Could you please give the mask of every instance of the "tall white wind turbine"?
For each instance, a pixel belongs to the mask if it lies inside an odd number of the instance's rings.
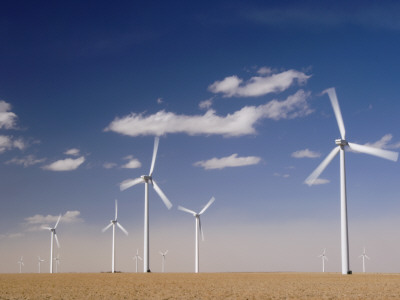
[[[345,155],[345,147],[349,147],[351,150],[376,156],[390,160],[397,161],[399,153],[395,152],[358,144],[348,142],[345,138],[345,128],[335,90],[334,88],[329,88],[323,92],[327,93],[330,99],[338,125],[341,136],[341,138],[335,140],[336,146],[322,162],[305,181],[310,186],[317,180],[319,176],[340,151],[340,184],[341,206],[341,245],[342,267],[342,274],[351,274],[349,260],[348,228],[347,208],[346,189]]]
[[[364,246],[362,255],[358,256],[361,257],[362,257],[363,273],[365,273],[365,258],[369,260],[371,258],[367,256],[366,253],[365,247]]]
[[[23,256],[22,255],[20,259],[17,263],[19,264],[19,273],[22,273],[22,266],[24,266],[23,260]]]
[[[41,273],[41,263],[45,261],[45,260],[40,258],[40,256],[38,256],[38,273]]]
[[[325,272],[325,261],[328,261],[328,259],[326,255],[326,248],[324,248],[323,253],[321,255],[317,256],[322,259],[322,272]]]
[[[56,229],[58,225],[61,218],[61,214],[60,214],[56,223],[54,227],[53,228],[49,227],[43,227],[41,228],[50,230],[51,234],[51,238],[50,257],[50,261],[49,259],[50,265],[50,273],[53,273],[53,254],[54,238],[56,241],[57,247],[60,248],[60,246],[56,232]]]
[[[178,205],[178,209],[191,214],[195,217],[195,273],[199,273],[199,231],[200,233],[204,242],[204,237],[201,225],[201,222],[200,217],[208,208],[215,200],[215,199],[213,196],[198,214],[192,210],[183,207]]]
[[[165,267],[165,259],[168,252],[168,250],[164,251],[166,252],[159,251],[159,252],[162,257],[162,273],[164,273]]]
[[[157,153],[159,142],[159,138],[155,137],[153,153],[151,165],[149,175],[142,175],[141,177],[134,179],[128,179],[124,181],[120,184],[120,190],[122,191],[140,183],[145,183],[145,193],[144,216],[144,261],[143,265],[144,269],[144,272],[150,272],[149,253],[149,183],[151,183],[153,187],[156,192],[160,197],[168,209],[172,208],[172,203],[171,203],[152,177],[154,169]]]
[[[143,260],[139,255],[139,250],[137,249],[136,255],[132,258],[135,260],[136,266],[136,274],[138,271],[138,260],[142,260],[143,262]]]
[[[117,226],[126,234],[124,235],[128,235],[128,233],[126,229],[117,221],[118,209],[117,199],[116,201],[115,199],[115,216],[114,220],[111,220],[109,225],[102,229],[102,232],[104,232],[112,226],[113,233],[112,234],[112,273],[115,273],[115,226]]]

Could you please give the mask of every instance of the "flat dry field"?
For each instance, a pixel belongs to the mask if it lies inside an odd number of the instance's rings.
[[[149,274],[121,273],[68,273],[66,274],[0,274],[0,299],[400,299],[400,275],[394,274],[357,274],[346,276],[335,273],[204,273],[197,274],[179,273],[153,273]]]

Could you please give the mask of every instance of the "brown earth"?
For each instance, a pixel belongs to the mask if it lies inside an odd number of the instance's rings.
[[[67,274],[0,274],[0,299],[400,299],[400,275],[394,274],[356,274],[344,276],[336,273],[203,273],[198,274],[176,273],[153,273],[149,274],[121,273],[112,274],[108,273],[69,273]]]

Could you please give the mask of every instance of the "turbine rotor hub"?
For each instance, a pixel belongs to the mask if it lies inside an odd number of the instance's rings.
[[[142,175],[141,177],[147,184],[150,180],[151,183],[152,180],[152,176],[146,175]]]
[[[341,139],[336,139],[335,142],[336,145],[343,146],[347,146],[348,144],[347,140]]]

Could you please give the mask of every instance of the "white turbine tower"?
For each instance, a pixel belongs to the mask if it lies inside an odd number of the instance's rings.
[[[145,193],[144,216],[144,261],[143,265],[144,269],[144,272],[150,272],[149,253],[149,183],[151,183],[153,187],[156,192],[160,197],[168,209],[172,207],[171,203],[152,177],[153,172],[156,159],[159,142],[159,138],[157,136],[155,139],[152,160],[149,175],[142,175],[141,177],[134,179],[128,179],[124,181],[120,184],[120,190],[122,191],[140,183],[145,183]]]
[[[54,258],[56,268],[55,266],[55,273],[58,273],[58,267],[60,264],[60,259],[59,254],[56,255],[58,256]]]
[[[61,218],[61,214],[60,214],[54,228],[48,227],[43,227],[41,228],[50,230],[51,234],[51,238],[50,257],[50,273],[53,273],[53,254],[54,238],[56,241],[57,247],[60,248],[60,246],[56,232],[56,229],[58,225]]]
[[[17,263],[19,264],[19,273],[22,273],[22,266],[24,266],[23,260],[23,256],[22,255],[20,259]]]
[[[325,272],[325,261],[328,261],[328,259],[326,255],[326,249],[325,247],[322,254],[317,257],[320,257],[322,260],[322,272]]]
[[[117,221],[118,209],[117,200],[115,200],[115,219],[110,221],[110,224],[101,230],[104,232],[109,228],[112,226],[113,227],[112,241],[112,273],[115,273],[115,226],[117,226],[126,234],[124,235],[128,235],[128,233],[126,229]]]
[[[164,273],[165,267],[165,258],[168,252],[168,250],[164,251],[166,252],[159,251],[159,252],[162,257],[162,273]]]
[[[364,246],[362,255],[358,256],[361,257],[362,257],[363,273],[365,273],[365,258],[369,260],[371,258],[367,256],[366,253],[365,247]]]
[[[341,206],[341,245],[342,267],[342,274],[351,274],[349,260],[348,228],[347,208],[346,189],[345,155],[345,147],[349,147],[351,150],[376,156],[397,162],[398,157],[398,153],[368,146],[348,142],[345,138],[345,128],[335,90],[334,88],[329,88],[323,92],[327,93],[330,99],[338,125],[341,136],[341,139],[335,140],[336,146],[322,162],[305,181],[308,185],[312,185],[337,154],[340,152],[340,184]]]
[[[40,258],[40,256],[38,256],[38,273],[41,273],[41,263],[45,261],[45,260]]]
[[[203,242],[204,241],[204,237],[201,225],[200,217],[208,208],[215,200],[215,199],[213,196],[198,214],[192,210],[185,208],[181,206],[178,206],[178,209],[191,214],[195,217],[195,273],[199,273],[199,230],[202,237]]]
[[[138,248],[136,254],[133,258],[136,262],[136,274],[138,271],[138,260],[143,260],[139,255],[139,251]]]

